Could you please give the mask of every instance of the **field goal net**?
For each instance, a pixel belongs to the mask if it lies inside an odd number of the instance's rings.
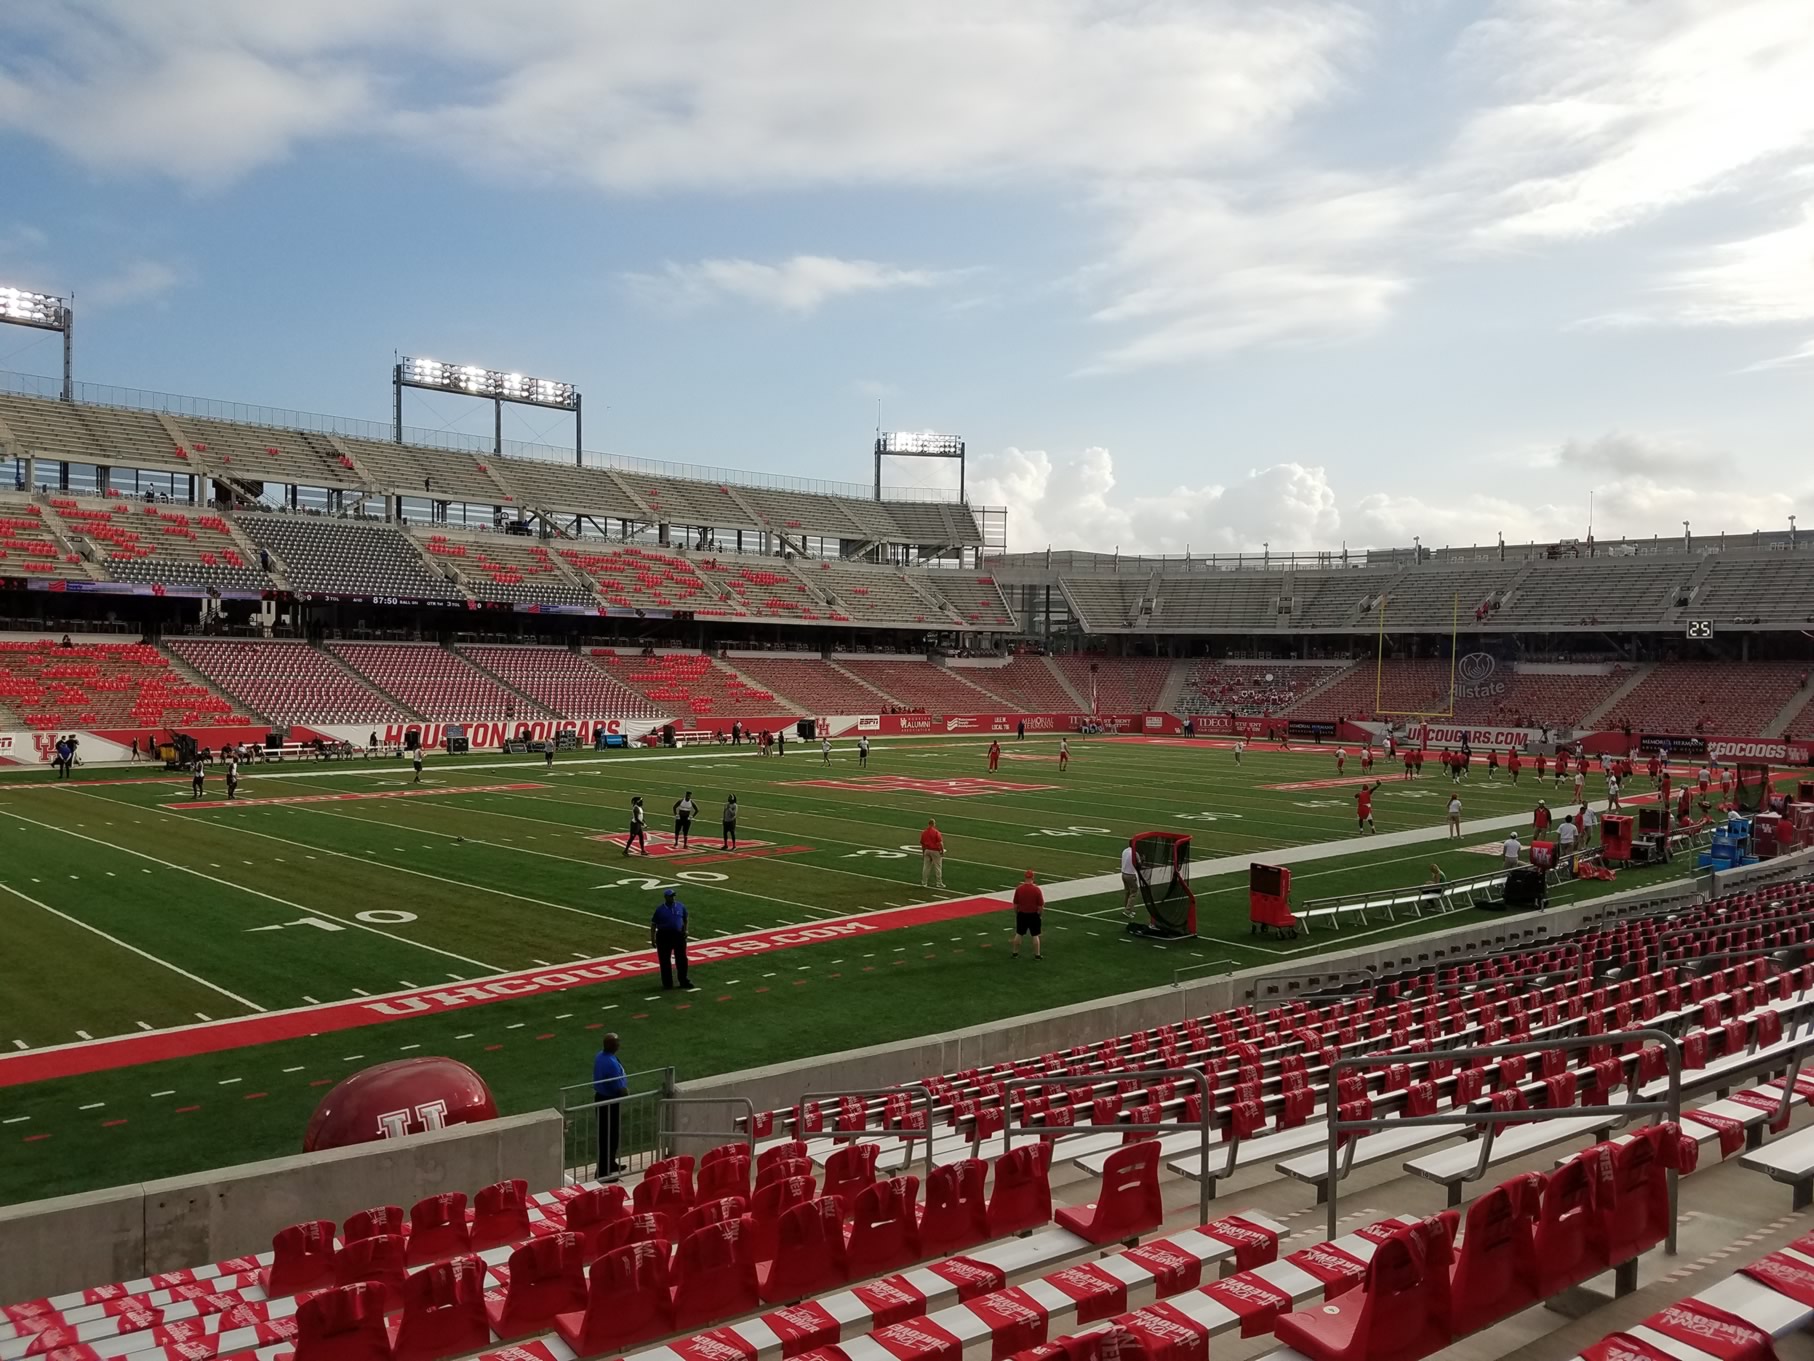
[[[1738,810],[1748,816],[1757,814],[1767,807],[1771,791],[1770,768],[1767,763],[1741,761],[1736,763],[1734,803]]]
[[[1193,938],[1197,935],[1196,900],[1188,878],[1191,837],[1187,834],[1164,831],[1138,833],[1130,840],[1141,896],[1150,918],[1150,924],[1129,924],[1129,932],[1169,939]]]

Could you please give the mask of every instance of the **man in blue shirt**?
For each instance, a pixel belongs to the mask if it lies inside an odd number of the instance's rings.
[[[678,900],[674,888],[663,890],[663,900],[651,918],[651,946],[657,951],[664,990],[675,988],[677,977],[680,990],[695,990],[688,977],[687,942],[688,913],[685,905]]]
[[[610,1101],[614,1104],[597,1106],[599,1139],[599,1164],[597,1176],[600,1181],[616,1180],[624,1170],[617,1158],[619,1140],[621,1107],[614,1100],[628,1095],[628,1086],[623,1066],[617,1055],[619,1040],[617,1033],[608,1033],[601,1037],[601,1050],[595,1057],[593,1080],[594,1099],[601,1103]]]

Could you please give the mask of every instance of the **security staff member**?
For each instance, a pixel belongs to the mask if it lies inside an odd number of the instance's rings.
[[[696,990],[688,976],[687,943],[688,914],[685,905],[678,900],[674,888],[663,889],[663,901],[651,918],[651,945],[657,952],[664,989]]]

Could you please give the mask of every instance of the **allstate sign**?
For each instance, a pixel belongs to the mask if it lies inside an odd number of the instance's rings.
[[[1458,659],[1456,697],[1464,699],[1489,698],[1503,694],[1507,688],[1506,682],[1500,678],[1498,663],[1492,654],[1485,652],[1472,652]]]

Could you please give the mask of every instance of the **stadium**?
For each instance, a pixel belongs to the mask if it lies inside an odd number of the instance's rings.
[[[1052,504],[979,467],[980,438],[883,425],[846,449],[686,463],[598,448],[605,388],[484,366],[561,334],[524,285],[472,327],[421,322],[483,364],[393,356],[387,422],[90,381],[76,369],[76,299],[20,272],[50,235],[0,220],[0,339],[61,350],[60,372],[0,374],[0,1361],[1208,1361],[1770,1361],[1807,1355],[1814,1278],[1814,549],[1795,528],[1507,538],[1483,512],[1462,543],[1284,544],[1261,516],[1186,552],[1148,500],[1113,529],[1047,545]],[[770,305],[801,331],[827,298],[951,289],[988,270],[896,268],[877,259],[707,260],[624,276],[696,314],[714,290]],[[154,375],[209,372],[207,358],[133,329],[129,306],[165,286],[154,269],[94,293],[81,342]],[[1080,92],[1141,25],[1124,14],[1042,78]],[[1135,258],[1175,234],[1255,285],[1226,237],[1156,217]],[[249,294],[206,322],[238,343],[284,315]],[[312,341],[302,307],[286,344],[361,352],[341,304]],[[1765,459],[1700,475],[1710,503],[1741,481],[1769,506]],[[199,240],[225,204],[211,164],[180,211]],[[648,168],[686,153],[665,139],[611,202],[679,192]],[[994,295],[941,301],[949,342],[1005,305]],[[312,192],[320,167],[298,150],[259,193]],[[303,103],[325,120],[339,86],[319,53]],[[671,418],[687,439],[712,427],[703,383]],[[445,108],[436,135],[469,159],[482,139]],[[1577,331],[1636,333],[1656,318],[1611,312]],[[863,164],[837,177],[870,188],[918,181]],[[1096,320],[1175,306],[1142,289]],[[1672,275],[1678,292],[1743,269],[1732,250],[1719,270]],[[772,203],[734,177],[739,213],[762,222]],[[854,215],[878,231],[898,205],[878,192]],[[570,311],[584,311],[585,281],[552,268]],[[652,76],[664,128],[688,102]],[[850,140],[881,159],[889,140],[853,120]],[[54,153],[109,181],[74,140]],[[0,95],[30,73],[0,53]],[[449,241],[505,247],[448,219]],[[1158,37],[1190,51],[1179,11]],[[701,29],[683,64],[711,69]],[[839,125],[815,105],[789,126]]]

